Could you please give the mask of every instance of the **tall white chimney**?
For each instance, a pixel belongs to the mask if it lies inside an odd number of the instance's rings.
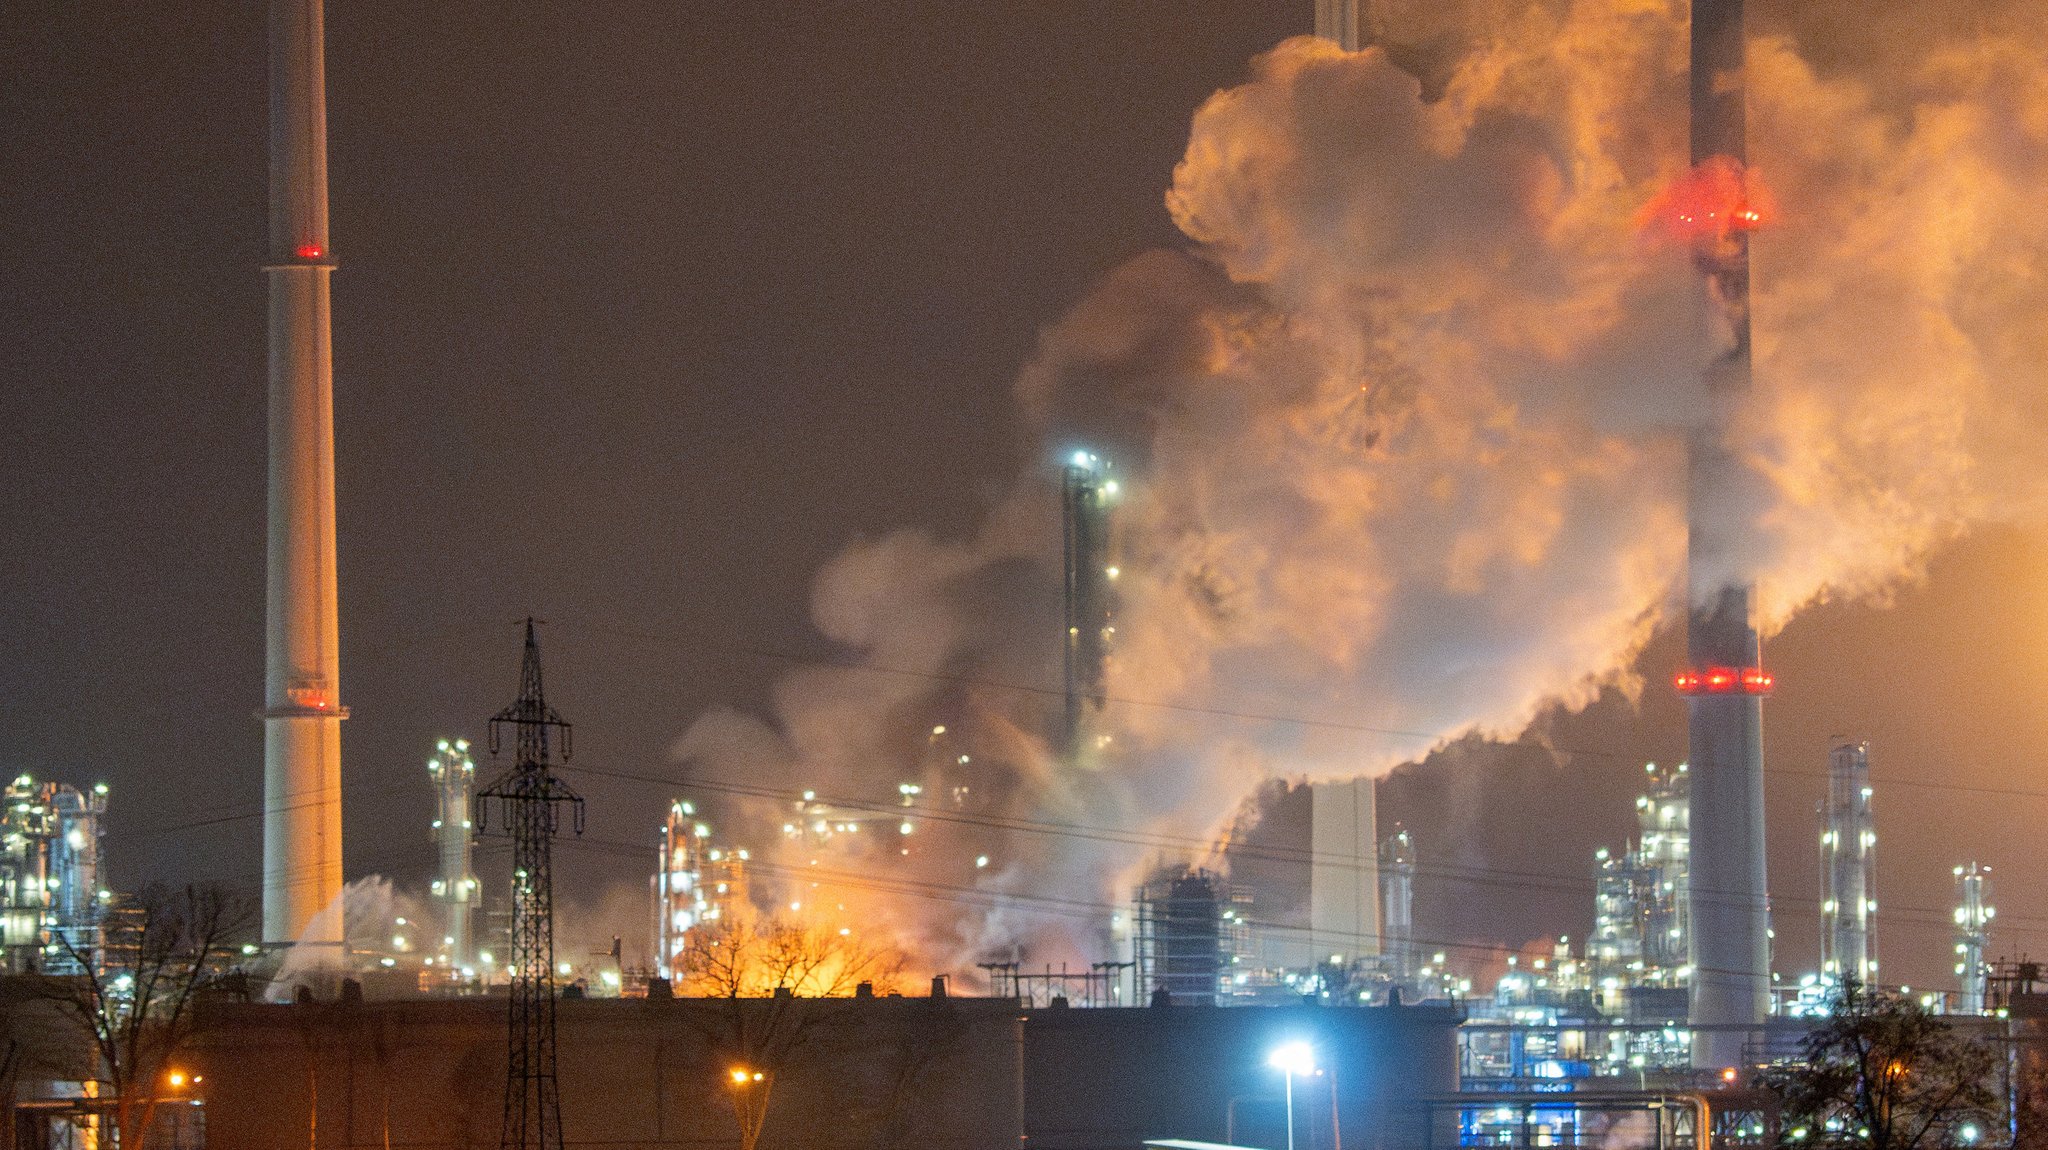
[[[328,236],[322,0],[272,0],[270,12],[270,229],[266,273],[269,284],[269,415],[267,649],[265,695],[264,938],[271,942],[342,943],[341,913],[314,920],[342,892],[340,722],[348,713],[339,700],[337,593],[329,281],[333,266]]]

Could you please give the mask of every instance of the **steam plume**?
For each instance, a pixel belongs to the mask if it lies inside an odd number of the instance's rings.
[[[812,614],[864,667],[802,669],[781,683],[769,720],[720,711],[697,722],[677,748],[703,777],[880,797],[917,778],[931,797],[966,785],[956,816],[820,864],[920,882],[948,898],[906,898],[879,879],[824,896],[893,925],[935,962],[959,964],[1016,942],[1049,959],[1101,957],[1088,911],[1031,896],[1113,903],[1152,845],[1118,833],[1052,836],[988,824],[1023,818],[1195,840],[1218,833],[1261,780],[1378,775],[1462,734],[1514,736],[1548,705],[1583,706],[1605,685],[1636,691],[1635,657],[1682,597],[1684,434],[1707,414],[1700,372],[1718,346],[1685,245],[1637,222],[1685,172],[1684,10],[1671,2],[1392,7],[1377,31],[1404,47],[1349,53],[1307,37],[1282,43],[1199,109],[1165,203],[1189,245],[1136,256],[1049,328],[1019,382],[1020,403],[1049,450],[1076,435],[1115,458],[1129,479],[1107,747],[1085,765],[1054,761],[1050,697],[1013,688],[1056,683],[1057,516],[1047,475],[1027,474],[976,537],[947,541],[909,530],[848,548],[818,579]],[[2039,519],[2045,493],[2033,441],[2048,403],[2048,217],[2035,202],[2048,171],[2048,85],[2029,55],[2048,18],[2013,5],[1902,59],[1884,39],[1834,35],[1827,5],[1808,5],[1751,45],[1752,157],[1775,196],[1774,218],[1755,240],[1756,389],[1729,434],[1756,481],[1718,515],[1743,539],[1728,577],[1761,584],[1767,631],[1827,598],[1883,599],[1945,541],[1989,518]],[[819,852],[804,844],[775,855],[794,876]],[[994,914],[960,888],[1014,895]],[[765,852],[779,814],[750,830]]]

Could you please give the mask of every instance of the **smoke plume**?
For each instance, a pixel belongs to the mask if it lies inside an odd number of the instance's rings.
[[[1636,655],[1684,601],[1685,437],[1710,417],[1701,371],[1722,347],[1688,248],[1640,219],[1687,171],[1684,5],[1602,2],[1388,6],[1374,32],[1391,46],[1350,53],[1309,37],[1282,42],[1199,108],[1164,202],[1187,244],[1136,256],[1046,329],[1017,393],[1046,455],[1081,442],[1118,462],[1119,611],[1100,746],[1076,763],[1055,756],[1059,548],[1052,467],[1024,475],[978,535],[949,541],[912,529],[850,547],[818,577],[812,615],[850,662],[792,673],[764,718],[719,711],[695,723],[676,750],[699,778],[886,802],[904,793],[911,833],[877,822],[832,844],[783,834],[788,811],[733,807],[731,833],[765,860],[757,880],[890,930],[941,967],[1017,952],[1052,961],[1104,957],[1100,926],[1148,856],[1218,836],[1261,781],[1375,776],[1461,735],[1515,736],[1546,706],[1582,707],[1604,687],[1638,690]],[[1741,506],[1715,508],[1745,541],[1726,575],[1759,582],[1767,634],[1808,604],[1843,597],[1880,600],[1973,522],[2040,518],[2045,491],[2032,442],[2048,402],[2048,217],[2036,203],[2048,171],[2048,83],[2030,55],[2048,18],[2015,5],[1971,21],[1928,20],[1918,53],[1898,53],[1869,9],[1820,4],[1766,17],[1750,44],[1750,157],[1775,206],[1754,240],[1756,390],[1726,424],[1729,447],[1755,479]]]

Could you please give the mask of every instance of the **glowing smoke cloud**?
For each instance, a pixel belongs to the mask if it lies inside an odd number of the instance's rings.
[[[1697,380],[1716,347],[1685,244],[1638,222],[1686,180],[1683,9],[1607,2],[1494,10],[1459,26],[1457,7],[1384,15],[1389,33],[1439,45],[1416,80],[1376,50],[1350,54],[1309,38],[1284,42],[1198,111],[1166,205],[1193,246],[1134,258],[1046,332],[1019,396],[1049,447],[1077,434],[1115,457],[1129,478],[1107,753],[1095,768],[1054,763],[1042,739],[1057,701],[991,683],[1056,684],[1057,515],[1047,467],[1026,477],[976,538],[943,542],[910,530],[852,547],[820,575],[812,610],[820,629],[874,669],[802,669],[777,689],[772,722],[722,711],[698,721],[677,748],[701,777],[881,798],[907,778],[972,784],[963,812],[1199,837],[1218,832],[1261,779],[1379,774],[1465,732],[1514,736],[1547,705],[1582,706],[1608,685],[1637,690],[1632,662],[1682,594],[1684,431],[1705,409]],[[1785,37],[1765,37],[1751,48],[1752,154],[1774,193],[1776,218],[1756,243],[1757,388],[1732,443],[1760,479],[1739,505],[1713,508],[1752,541],[1732,574],[1759,580],[1771,630],[1804,605],[1834,596],[1880,597],[1973,520],[2039,516],[2045,493],[2034,442],[2048,399],[2048,216],[2032,203],[2048,172],[2048,86],[2026,50],[2048,18],[2026,12],[1913,59],[1864,68],[1889,86],[1866,86],[1853,44],[1816,72]],[[927,821],[912,835],[818,860],[871,878],[819,897],[955,966],[1017,941],[1042,959],[1101,957],[1091,909],[1037,900],[1119,901],[1148,850],[1113,833],[1076,838]],[[819,850],[770,846],[776,814],[749,830],[769,877],[799,875]],[[1018,895],[991,914],[960,887]],[[936,722],[956,741],[934,758],[926,734]],[[899,880],[952,898],[904,898]]]

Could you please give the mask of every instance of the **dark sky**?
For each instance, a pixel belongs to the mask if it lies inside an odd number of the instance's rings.
[[[472,734],[514,692],[520,617],[543,616],[552,701],[577,724],[578,762],[666,777],[668,744],[708,705],[753,705],[790,661],[828,655],[805,622],[809,576],[848,540],[907,524],[963,532],[1029,458],[1009,389],[1039,330],[1122,259],[1177,239],[1160,203],[1193,107],[1307,18],[1307,0],[1048,5],[789,3],[747,5],[334,3],[327,12],[340,528],[348,870],[420,884],[431,865],[424,758],[437,735]],[[214,877],[253,882],[258,873],[263,636],[265,91],[263,4],[89,5],[27,1],[0,10],[0,769],[112,784],[115,879]],[[2048,906],[2034,832],[2048,789],[2034,779],[2048,724],[2035,702],[2048,671],[2048,536],[2005,533],[1960,545],[1891,611],[1832,606],[1798,622],[1770,652],[1783,687],[1769,708],[1774,893],[1784,970],[1813,965],[1814,813],[1829,735],[1871,737],[1879,789],[1881,935],[1887,976],[1925,983],[1946,976],[1949,866],[1975,856],[1998,868],[2000,950],[2039,949]],[[1681,755],[1682,711],[1659,684],[1678,652],[1667,639],[1644,664],[1654,683],[1639,714],[1616,701],[1550,727],[1565,756],[1463,749],[1395,781],[1382,808],[1415,830],[1426,865],[1487,869],[1486,883],[1425,874],[1423,935],[1512,942],[1589,925],[1589,851],[1627,835],[1642,759]],[[650,844],[669,788],[582,775],[596,840]],[[644,874],[644,859],[599,843],[568,849],[559,883],[571,903]]]

